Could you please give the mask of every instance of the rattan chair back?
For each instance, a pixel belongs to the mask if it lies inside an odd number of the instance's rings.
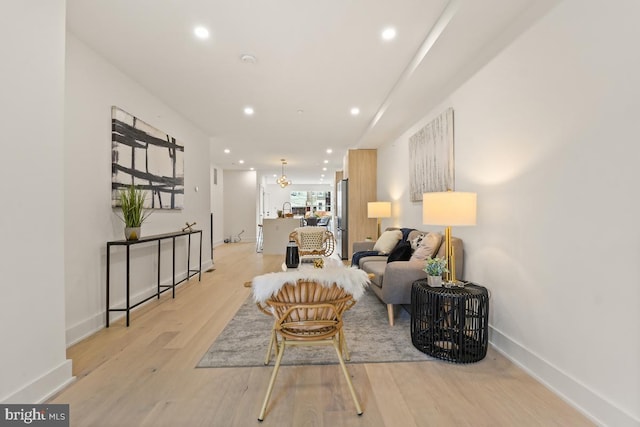
[[[315,256],[329,256],[334,252],[335,246],[335,239],[332,232],[323,227],[301,227],[290,233],[289,238],[290,241],[295,241],[298,247],[299,255],[304,256],[308,255]]]
[[[278,293],[265,303],[273,310],[273,314],[277,319],[275,326],[276,330],[287,339],[303,341],[329,338],[338,333],[342,325],[342,314],[355,304],[353,297],[344,290],[336,285],[329,287],[310,281],[299,280],[295,285],[287,284],[282,287]]]

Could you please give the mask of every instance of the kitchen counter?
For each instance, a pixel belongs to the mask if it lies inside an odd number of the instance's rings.
[[[289,240],[289,234],[297,228],[300,227],[301,221],[299,218],[275,218],[271,219],[263,219],[263,254],[280,254],[284,255],[286,252],[286,247]]]

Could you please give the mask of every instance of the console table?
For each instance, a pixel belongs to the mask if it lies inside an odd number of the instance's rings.
[[[106,327],[109,327],[110,312],[119,311],[126,311],[126,326],[128,327],[130,323],[130,311],[134,308],[155,297],[159,299],[161,294],[170,289],[172,290],[172,297],[175,298],[175,287],[198,273],[198,280],[201,281],[202,251],[202,230],[192,230],[190,231],[183,231],[154,235],[140,238],[139,240],[120,240],[107,242],[106,267]],[[151,242],[157,242],[157,255],[158,259],[157,278],[157,289],[156,293],[132,305],[130,301],[130,248],[135,245],[149,243]],[[122,308],[110,308],[110,266],[111,250],[112,246],[126,246],[126,307]],[[161,285],[160,278],[160,269],[161,241],[172,239],[172,264],[173,272],[171,285]],[[176,239],[185,235],[188,239],[187,270],[187,276],[176,282],[176,265],[175,253]],[[200,238],[199,249],[199,261],[197,269],[190,269],[191,248],[191,235],[198,234]]]
[[[479,361],[486,356],[488,345],[488,326],[489,296],[486,288],[472,283],[466,283],[463,288],[429,287],[426,279],[415,281],[412,286],[411,303],[411,335],[414,346],[421,351],[431,356],[452,362],[461,363],[467,363]]]

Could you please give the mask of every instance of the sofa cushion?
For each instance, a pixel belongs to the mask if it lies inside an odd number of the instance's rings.
[[[358,267],[366,270],[366,266],[369,262],[384,261],[385,264],[389,256],[385,255],[372,255],[374,256],[369,256],[361,257],[359,261]]]
[[[383,277],[387,264],[386,260],[371,260],[366,263],[364,270],[369,274],[373,274],[373,277],[369,280],[373,283],[379,287],[383,286],[382,285]]]
[[[411,244],[407,241],[400,241],[396,246],[390,253],[387,259],[387,262],[400,261],[407,261],[411,258],[412,254],[412,249]]]
[[[390,230],[383,232],[376,242],[374,246],[373,250],[381,253],[386,254],[390,253],[397,244],[402,238],[402,232],[399,230]]]
[[[361,268],[362,268],[362,266],[361,259],[373,256],[378,256],[378,252],[370,250],[371,251],[362,251],[354,252],[352,256],[351,265],[353,266],[357,266]]]
[[[431,257],[437,252],[440,247],[442,240],[442,236],[438,233],[429,232],[421,239],[417,248],[413,253],[410,260],[425,260],[430,257]]]

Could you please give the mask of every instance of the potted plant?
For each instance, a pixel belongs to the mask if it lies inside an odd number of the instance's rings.
[[[428,274],[428,278],[427,278],[429,286],[442,286],[442,274],[448,272],[447,263],[446,259],[437,257],[433,258],[426,259],[426,264],[423,270]]]
[[[122,212],[122,219],[125,224],[125,238],[128,240],[138,240],[141,235],[140,231],[142,223],[151,213],[151,211],[146,211],[143,207],[146,195],[147,193],[134,185],[131,185],[125,189],[121,189],[119,193],[120,205]]]

